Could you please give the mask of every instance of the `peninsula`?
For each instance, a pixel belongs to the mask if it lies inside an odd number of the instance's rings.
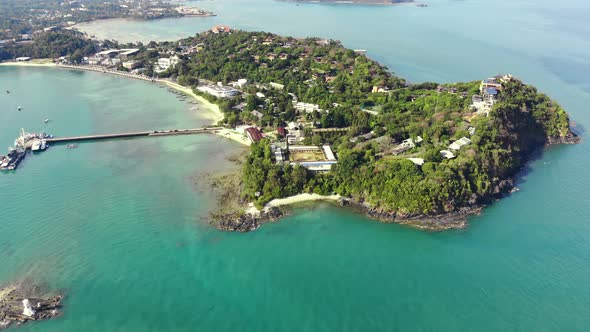
[[[218,26],[196,36],[171,42],[120,45],[115,42],[97,42],[70,31],[65,34],[87,45],[85,53],[61,58],[60,62],[73,62],[78,65],[108,68],[175,81],[218,105],[225,117],[217,125],[229,128],[251,142],[250,153],[244,163],[238,195],[244,210],[226,217],[221,228],[231,230],[253,230],[261,220],[256,211],[262,210],[262,217],[274,218],[278,215],[273,200],[304,194],[338,197],[342,204],[359,207],[370,216],[384,221],[406,223],[429,229],[463,228],[467,217],[515,189],[515,180],[535,152],[550,144],[577,143],[580,139],[571,131],[568,115],[560,105],[533,87],[510,75],[499,75],[471,82],[442,84],[429,82],[412,84],[395,75],[360,51],[347,50],[338,41],[314,38],[297,39],[264,32],[248,32]],[[61,44],[55,51],[60,54],[71,52]],[[15,49],[12,54],[24,56],[23,49]]]

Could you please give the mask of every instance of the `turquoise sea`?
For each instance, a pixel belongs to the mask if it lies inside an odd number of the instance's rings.
[[[47,152],[27,158],[16,173],[0,174],[0,283],[29,278],[68,292],[62,318],[23,326],[22,331],[509,331],[587,331],[590,324],[590,205],[589,144],[552,147],[534,161],[519,185],[520,191],[486,209],[482,215],[471,219],[468,229],[435,233],[373,222],[359,215],[326,204],[297,209],[293,215],[248,234],[221,233],[207,225],[205,219],[214,200],[205,183],[206,173],[218,173],[233,167],[225,158],[244,149],[231,142],[211,135],[130,140],[85,144],[72,151],[56,145]],[[220,14],[213,18],[188,18],[150,22],[116,21],[91,23],[83,28],[96,36],[132,40],[169,39],[193,34],[220,23],[250,30],[264,30],[297,36],[321,36],[341,40],[347,47],[368,49],[369,55],[413,82],[474,80],[499,73],[511,73],[539,87],[566,107],[581,133],[590,123],[590,30],[586,23],[590,15],[590,3],[579,0],[557,2],[544,0],[428,0],[428,9],[408,5],[385,7],[341,5],[296,4],[266,0],[215,0],[195,2]],[[80,73],[48,68],[0,68],[0,144],[10,145],[21,127],[61,135],[197,126],[209,123],[204,110],[182,101],[156,85],[93,73]],[[41,122],[45,117],[53,120],[46,126]]]

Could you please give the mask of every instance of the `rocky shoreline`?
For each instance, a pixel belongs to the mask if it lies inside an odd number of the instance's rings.
[[[338,202],[340,206],[350,208],[360,212],[371,219],[387,223],[395,223],[408,226],[427,231],[441,231],[455,229],[463,229],[467,227],[467,221],[469,217],[480,214],[487,204],[477,203],[477,198],[473,197],[473,206],[462,207],[450,212],[438,214],[404,214],[388,212],[354,200],[350,198],[341,198]],[[268,207],[259,213],[239,212],[212,214],[213,222],[220,231],[243,232],[256,231],[264,222],[274,222],[286,215],[285,211],[277,207]],[[522,171],[511,178],[498,181],[493,190],[493,197],[488,202],[505,197],[518,190],[516,186],[517,180],[523,176]],[[546,146],[562,144],[579,144],[582,138],[571,130],[565,136],[553,137],[547,137]],[[242,185],[235,178],[230,181],[231,185],[225,184],[225,195],[220,196],[220,200],[225,202],[238,200],[239,194],[231,199],[227,198],[227,192],[236,195],[235,186]],[[217,187],[212,184],[212,188]]]
[[[30,321],[36,321],[54,318],[60,316],[61,303],[63,299],[63,295],[59,294],[55,295],[49,295],[44,293],[39,285],[23,282],[0,287],[0,330],[6,329],[12,326],[19,326]]]
[[[234,213],[222,215],[215,215],[213,219],[216,224],[218,229],[223,231],[240,232],[249,232],[258,229],[262,223],[269,222],[273,222],[284,216],[284,212],[274,206],[257,214],[245,213],[244,214]]]
[[[362,213],[371,219],[386,223],[395,223],[429,231],[439,231],[455,229],[464,229],[467,225],[467,218],[471,216],[480,214],[484,206],[480,205],[469,207],[461,208],[457,211],[440,214],[403,214],[387,212],[379,209],[373,208],[365,204],[357,202],[351,199],[342,199],[339,205],[351,208]]]
[[[564,136],[552,137],[548,137],[547,140],[547,145],[569,144],[577,144],[581,142],[581,137],[572,131],[571,130]]]

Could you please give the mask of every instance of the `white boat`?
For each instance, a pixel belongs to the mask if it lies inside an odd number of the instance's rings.
[[[41,150],[41,147],[42,141],[37,139],[38,140],[34,140],[31,146],[31,150],[33,151],[37,151]]]

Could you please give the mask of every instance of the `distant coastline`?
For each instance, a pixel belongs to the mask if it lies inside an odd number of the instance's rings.
[[[407,3],[412,3],[416,1],[412,0],[280,0],[282,1],[298,3],[308,3],[331,4],[344,4],[365,5],[395,5]]]

